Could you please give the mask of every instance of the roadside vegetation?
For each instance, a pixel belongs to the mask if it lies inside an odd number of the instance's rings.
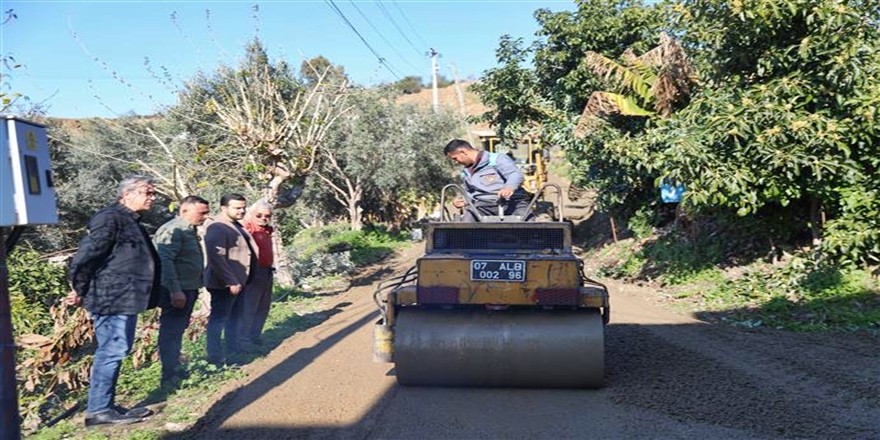
[[[63,120],[44,117],[41,108],[22,109],[20,114],[48,125],[59,216],[58,225],[29,227],[8,259],[18,365],[19,397],[24,434],[61,432],[71,428],[70,417],[82,413],[95,345],[90,321],[82,308],[68,308],[59,302],[67,294],[66,266],[84,234],[88,219],[99,209],[111,203],[116,183],[128,175],[143,174],[154,177],[159,196],[153,208],[141,218],[150,233],[175,214],[180,200],[189,194],[199,195],[211,201],[214,212],[221,194],[233,192],[242,194],[251,202],[263,197],[275,205],[276,249],[276,300],[268,331],[273,345],[303,329],[318,324],[329,313],[311,309],[321,296],[342,291],[368,266],[383,260],[408,242],[409,230],[417,218],[434,204],[440,188],[452,181],[451,166],[438,151],[450,137],[462,137],[467,123],[457,114],[397,102],[402,92],[392,84],[369,88],[350,84],[343,68],[320,56],[301,63],[298,70],[283,60],[272,60],[259,38],[244,46],[240,62],[199,73],[178,87],[179,102],[152,116],[129,116],[112,119]],[[160,385],[157,346],[158,310],[149,311],[140,316],[133,352],[124,365],[118,392],[120,403],[158,402],[167,397]],[[197,400],[237,372],[217,369],[204,362],[205,303],[188,330],[185,348],[190,376],[180,389]],[[241,358],[245,364],[268,350]]]
[[[619,279],[649,287],[656,291],[656,299],[707,321],[753,328],[762,327],[808,332],[825,331],[859,331],[880,334],[880,282],[874,270],[822,259],[807,247],[768,255],[748,255],[745,248],[756,245],[744,231],[713,233],[710,239],[688,236],[673,227],[653,228],[633,218],[628,231],[622,231],[623,238],[616,243],[606,239],[603,243],[591,242],[583,243],[586,249],[584,255],[594,276]]]

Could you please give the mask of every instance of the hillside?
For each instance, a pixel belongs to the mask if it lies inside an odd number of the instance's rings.
[[[476,116],[481,114],[487,110],[487,107],[482,104],[476,94],[469,89],[475,82],[463,82],[458,85],[453,84],[447,87],[438,89],[438,103],[441,108],[469,116]],[[403,104],[413,104],[430,108],[433,101],[433,94],[431,88],[424,88],[419,93],[404,95],[399,98],[399,102]],[[489,128],[487,124],[482,123],[480,124],[470,124],[469,130],[484,130]],[[460,86],[461,93],[458,92]]]

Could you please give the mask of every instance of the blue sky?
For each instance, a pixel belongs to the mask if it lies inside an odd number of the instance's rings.
[[[373,85],[412,75],[430,79],[430,60],[425,53],[432,47],[440,53],[440,74],[452,79],[454,64],[461,79],[478,78],[482,72],[495,66],[495,52],[501,35],[508,34],[532,42],[538,27],[532,15],[538,7],[556,11],[576,9],[573,1],[450,1],[332,0],[367,42],[394,70],[390,72],[332,8],[329,0],[293,1],[26,1],[0,0],[0,11],[14,10],[18,18],[0,26],[0,53],[23,65],[4,80],[6,91],[22,92],[34,102],[46,102],[50,117],[109,117],[131,111],[147,115],[175,102],[175,89],[199,70],[209,72],[222,63],[235,64],[244,55],[244,45],[258,34],[273,60],[283,59],[298,68],[302,60],[320,55],[344,67],[352,80],[361,85]]]

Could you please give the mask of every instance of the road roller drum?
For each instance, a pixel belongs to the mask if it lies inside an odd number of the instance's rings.
[[[398,382],[405,385],[487,386],[560,388],[595,388],[603,385],[604,367],[604,330],[601,316],[594,310],[569,310],[553,313],[532,309],[514,309],[491,311],[477,309],[430,309],[408,308],[399,312],[395,331],[394,350],[395,370]]]

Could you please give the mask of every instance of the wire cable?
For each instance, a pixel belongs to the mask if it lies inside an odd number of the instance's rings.
[[[350,3],[366,22],[392,50],[396,54],[408,65],[414,70],[417,71],[421,70],[421,69],[412,64],[409,60],[400,53],[396,48],[382,33],[369,19],[362,11],[353,0],[349,0]]]
[[[386,59],[379,54],[366,40],[348,19],[335,3],[333,0],[325,0],[326,4],[332,8],[349,27],[360,39],[364,44],[378,60],[379,63],[386,67],[389,72],[398,80],[402,79],[388,63]]]
[[[417,29],[413,25],[401,7],[399,2],[391,2],[395,6],[409,28],[413,33],[422,45],[424,47],[430,47],[426,42],[421,36]]]
[[[381,0],[375,0],[375,3],[379,6],[380,10],[388,19],[401,35],[419,56],[422,56],[423,54],[403,31],[391,15]]]

